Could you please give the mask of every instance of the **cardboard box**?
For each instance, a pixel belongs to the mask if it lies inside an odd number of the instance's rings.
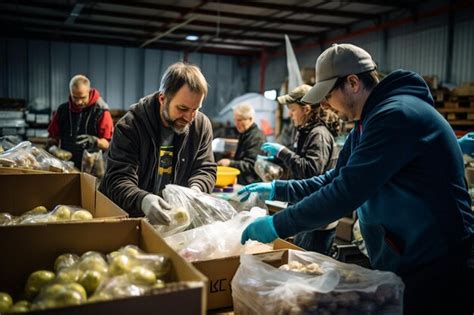
[[[158,290],[143,296],[124,298],[95,303],[84,304],[77,306],[53,309],[38,312],[34,314],[187,314],[206,314],[206,278],[191,265],[169,247],[148,222],[141,219],[122,219],[124,220],[78,222],[67,224],[49,224],[12,226],[8,229],[0,229],[0,250],[2,254],[0,261],[0,291],[5,291],[15,295],[22,290],[29,274],[37,270],[44,269],[51,270],[56,257],[64,253],[74,253],[79,255],[91,250],[105,253],[109,253],[123,246],[131,244],[139,247],[147,253],[163,253],[169,256],[173,265],[170,281],[175,282],[189,281],[189,288],[182,288]]]
[[[207,305],[209,310],[214,309],[232,306],[231,281],[235,274],[240,264],[240,256],[233,256],[224,258],[194,262],[192,264],[209,279],[207,297],[208,295]],[[302,250],[302,249],[293,244],[280,239],[278,239],[273,244],[273,250],[290,249]]]
[[[100,192],[96,190],[96,178],[88,174],[82,173],[74,174],[0,174],[0,211],[4,212],[8,212],[16,216],[20,215],[33,208],[42,205],[51,211],[57,204],[70,205],[77,205],[91,212],[94,218],[103,219],[115,219],[128,217],[128,214]],[[62,223],[70,221],[62,221]]]
[[[352,218],[344,217],[340,219],[336,228],[336,237],[349,242],[353,240],[352,230],[356,219]]]

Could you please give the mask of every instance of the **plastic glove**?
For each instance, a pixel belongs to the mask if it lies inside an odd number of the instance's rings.
[[[268,153],[268,155],[273,157],[277,157],[279,152],[285,147],[282,145],[275,143],[265,142],[261,147],[262,150]]]
[[[458,139],[458,142],[460,146],[463,153],[463,154],[472,155],[470,156],[474,155],[474,132],[470,132],[465,135],[462,138]]]
[[[76,139],[76,144],[81,146],[83,149],[90,150],[96,148],[97,144],[98,137],[91,135],[84,134],[82,135],[78,135]]]
[[[149,220],[151,224],[156,225],[169,225],[171,220],[169,216],[166,212],[172,209],[171,207],[165,200],[158,196],[153,194],[147,194],[143,199],[141,203],[141,209],[146,216]]]
[[[275,229],[272,216],[265,216],[257,219],[245,228],[242,234],[241,239],[241,244],[245,244],[248,239],[254,240],[258,241],[262,243],[269,243],[273,241],[279,237]]]
[[[242,202],[247,201],[249,197],[252,192],[258,193],[259,198],[262,200],[272,200],[274,196],[275,187],[274,186],[274,181],[270,182],[262,183],[256,183],[250,184],[241,189],[236,195],[241,196],[240,202]]]
[[[257,155],[257,161],[258,159],[265,160],[271,162],[275,162],[276,158],[272,156]]]

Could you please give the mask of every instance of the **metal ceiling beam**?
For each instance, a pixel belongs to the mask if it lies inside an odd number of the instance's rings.
[[[241,19],[255,21],[262,21],[270,23],[297,25],[312,27],[317,27],[332,28],[343,27],[344,25],[340,23],[336,23],[315,21],[310,21],[299,19],[277,18],[272,17],[238,13],[204,9],[198,9],[193,12],[197,14],[216,17],[218,14],[220,17],[229,18]],[[126,7],[149,9],[178,13],[182,14],[187,11],[186,7],[145,2],[135,2],[132,4],[124,2],[120,0],[106,0],[99,3],[106,4],[118,5]]]
[[[26,38],[34,38],[38,40],[44,40],[57,41],[72,42],[85,43],[83,42],[102,45],[117,45],[129,47],[136,47],[137,43],[126,40],[116,39],[110,39],[104,38],[98,39],[92,35],[79,36],[68,34],[51,36],[51,33],[47,33],[40,31],[22,31],[20,32],[9,30],[6,32],[0,32],[3,36],[15,38],[21,37]],[[258,54],[261,50],[228,49],[230,48],[203,47],[200,51],[204,53],[232,55],[237,56],[253,56]],[[172,43],[167,43],[163,44],[157,43],[152,43],[149,48],[173,50],[189,50],[189,47]]]
[[[186,20],[182,18],[177,19],[162,17],[156,18],[156,14],[152,14],[148,15],[144,14],[137,14],[118,12],[115,11],[87,8],[82,9],[82,16],[93,15],[109,16],[110,17],[137,20],[144,22],[157,23],[170,23],[174,22],[178,23]],[[287,34],[291,36],[297,36],[312,37],[318,34],[314,32],[283,29],[269,28],[250,26],[245,26],[227,23],[220,23],[220,28],[223,29],[237,30],[244,32],[256,32],[272,34]],[[71,7],[66,5],[60,5],[48,3],[40,3],[23,0],[17,0],[14,5],[16,8],[21,7],[49,9],[65,15],[70,11]],[[192,25],[208,27],[215,27],[217,23],[196,20],[188,24]]]
[[[373,5],[395,8],[400,9],[410,9],[417,6],[419,2],[418,0],[393,1],[381,0],[349,0],[351,1],[345,0],[347,1],[339,1],[342,3],[346,3],[348,4],[353,3],[357,3]]]
[[[99,28],[104,27],[134,30],[145,32],[156,32],[157,28],[152,26],[128,24],[122,23],[91,20],[85,17],[79,17],[75,24],[78,26],[85,25]],[[232,40],[236,41],[240,40],[255,41],[260,41],[265,43],[280,43],[284,40],[282,38],[268,37],[256,35],[255,36],[249,35],[243,35],[233,34],[226,32],[220,32],[219,39],[224,40]],[[44,21],[46,24],[53,22],[60,23],[64,19],[59,16],[43,14],[21,13],[21,18],[25,18]],[[181,35],[186,35],[193,34],[201,36],[210,35],[211,33],[203,31],[199,31],[185,28],[182,28],[173,33]],[[11,10],[2,10],[0,14],[6,18],[18,17],[18,12]],[[165,28],[158,28],[158,31],[165,31]],[[13,23],[10,27],[14,25]]]
[[[377,14],[371,14],[358,12],[342,11],[338,10],[322,9],[313,7],[309,7],[293,5],[286,5],[267,2],[255,2],[236,0],[211,0],[210,2],[235,5],[240,6],[245,6],[249,7],[270,9],[280,11],[288,11],[298,13],[309,13],[317,15],[322,15],[329,16],[350,18],[359,19],[371,19],[377,16]]]
[[[57,25],[50,25],[39,23],[30,22],[24,23],[15,23],[15,28],[12,28],[10,23],[9,28],[13,30],[19,30],[37,29],[41,30],[45,33],[50,33],[53,37],[63,32],[71,32],[85,34],[91,34],[92,29],[84,29],[80,27],[79,22],[69,26],[61,25],[61,21],[57,21]],[[93,34],[103,36],[111,36],[123,38],[128,38],[130,42],[134,42],[138,45],[149,37],[145,35],[132,32],[127,32],[116,30],[105,30],[98,28],[100,29],[93,30]],[[255,44],[236,42],[229,42],[225,40],[213,38],[210,44],[220,45],[228,45],[238,47],[242,47],[250,49],[260,49],[263,47],[275,47],[273,46],[269,46],[265,43]],[[0,15],[1,21],[15,21],[16,17],[5,15]],[[199,41],[195,43],[186,42],[183,46],[189,46],[192,48],[201,43]],[[174,38],[172,42],[176,43],[176,38]]]

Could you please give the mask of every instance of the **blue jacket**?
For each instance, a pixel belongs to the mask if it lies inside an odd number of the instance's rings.
[[[276,181],[275,197],[297,203],[274,216],[274,223],[278,235],[283,238],[327,224],[356,209],[359,217],[361,229],[368,251],[372,266],[377,269],[392,271],[402,275],[447,253],[471,236],[473,219],[470,198],[464,178],[464,167],[461,151],[450,125],[433,107],[433,100],[425,83],[420,76],[412,72],[398,70],[387,76],[375,87],[364,105],[361,120],[357,121],[340,154],[336,168],[320,176],[304,180]]]

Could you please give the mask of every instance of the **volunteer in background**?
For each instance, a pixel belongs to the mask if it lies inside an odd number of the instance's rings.
[[[261,147],[272,159],[278,158],[290,172],[289,179],[303,179],[320,175],[336,166],[337,159],[339,151],[336,145],[334,137],[337,136],[340,127],[339,120],[336,114],[317,105],[313,106],[300,102],[304,95],[312,88],[308,85],[302,85],[292,90],[289,94],[278,97],[278,102],[288,106],[290,118],[297,129],[293,140],[293,145],[291,149],[276,143],[266,143]],[[305,249],[329,255],[335,237],[337,220],[323,227],[297,234],[294,241],[295,244]]]
[[[464,175],[463,159],[460,147],[450,125],[436,110],[428,87],[420,76],[412,72],[401,70],[394,71],[379,82],[375,64],[369,54],[359,47],[348,44],[334,44],[320,55],[316,63],[316,84],[302,100],[306,103],[318,103],[330,107],[344,120],[356,122],[340,154],[336,168],[323,175],[304,180],[280,181],[246,186],[241,193],[254,191],[274,199],[293,201],[297,203],[272,216],[261,218],[250,224],[242,234],[242,242],[252,239],[268,243],[279,237],[283,238],[327,224],[356,208],[372,268],[396,272],[405,282],[404,314],[471,314],[469,307],[470,295],[467,263],[473,235],[473,214]]]
[[[76,167],[80,170],[83,153],[84,149],[90,152],[96,152],[99,150],[107,150],[113,131],[113,121],[107,105],[100,95],[99,90],[91,88],[89,79],[83,75],[76,75],[71,80],[69,86],[70,94],[68,102],[61,104],[53,115],[52,120],[48,126],[49,138],[47,146],[57,145],[62,149],[72,153],[71,159]]]
[[[170,66],[162,78],[159,91],[140,99],[138,103],[132,105],[129,111],[117,123],[106,159],[106,172],[99,188],[107,196],[125,210],[133,217],[146,216],[152,224],[169,224],[170,220],[167,211],[172,207],[159,196],[166,184],[175,184],[188,187],[203,192],[210,193],[215,185],[216,169],[211,144],[213,138],[211,124],[208,118],[199,111],[208,90],[207,83],[199,68],[193,65],[178,62]]]
[[[240,170],[240,173],[238,177],[238,183],[244,185],[250,184],[261,180],[255,172],[254,167],[257,155],[263,153],[260,149],[261,145],[265,142],[266,138],[258,127],[255,122],[255,112],[252,106],[247,103],[241,103],[234,108],[234,118],[235,126],[239,134],[239,137],[236,152],[234,158],[230,159],[222,159],[217,162],[218,165],[223,166],[228,166],[236,168]]]

